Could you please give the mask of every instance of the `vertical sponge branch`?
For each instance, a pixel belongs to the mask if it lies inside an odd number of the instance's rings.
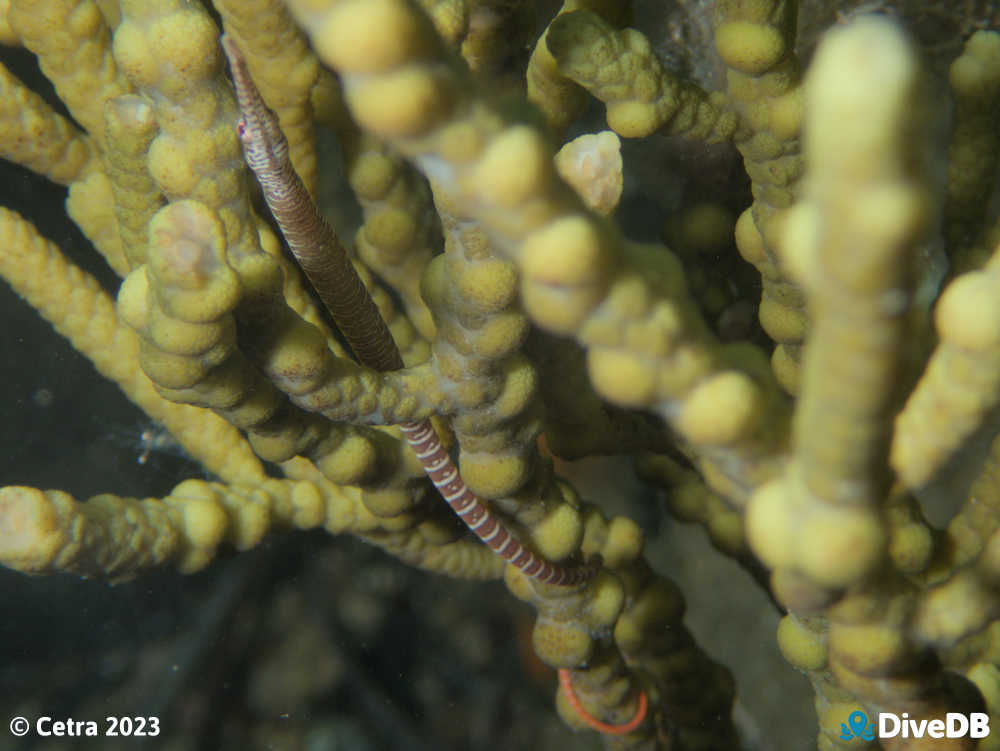
[[[787,260],[808,291],[814,327],[806,353],[802,394],[795,420],[795,459],[783,479],[760,490],[750,505],[748,523],[751,544],[765,562],[777,568],[804,573],[810,582],[835,589],[853,584],[877,565],[884,553],[884,533],[879,508],[888,491],[887,457],[905,337],[904,316],[912,292],[906,269],[917,240],[929,222],[928,191],[921,178],[916,127],[921,119],[920,82],[916,60],[902,34],[888,22],[869,19],[830,34],[819,50],[807,80],[805,148],[809,170],[806,199],[789,219],[785,247],[797,250]]]
[[[808,323],[803,290],[789,279],[781,253],[780,235],[787,211],[800,196],[804,163],[800,148],[802,117],[802,86],[798,60],[794,52],[798,2],[794,0],[760,0],[756,2],[721,0],[715,3],[714,33],[716,49],[727,68],[727,92],[730,106],[739,114],[742,128],[735,140],[752,183],[754,202],[741,216],[736,227],[736,241],[740,254],[762,274],[762,293],[759,318],[763,328],[777,344],[772,355],[772,367],[778,380],[789,393],[798,394],[801,384],[801,350]]]
[[[871,20],[841,34],[831,34],[808,79],[806,107],[810,119],[805,141],[807,159],[812,173],[808,187],[814,225],[819,239],[820,255],[801,260],[812,307],[816,312],[815,338],[809,343],[798,437],[809,489],[839,503],[865,496],[882,496],[889,483],[885,467],[898,372],[898,361],[903,349],[903,314],[912,290],[908,270],[916,243],[929,224],[929,194],[913,164],[918,163],[916,128],[924,109],[919,99],[917,62],[899,31],[893,26]],[[833,433],[810,430],[820,416]],[[827,447],[840,436],[842,450],[831,456]],[[845,378],[835,378],[838,369],[846,367]],[[864,424],[865,431],[851,430]]]

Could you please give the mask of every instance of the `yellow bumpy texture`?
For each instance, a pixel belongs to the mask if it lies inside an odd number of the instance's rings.
[[[691,83],[682,80],[666,70],[653,51],[649,40],[636,29],[615,30],[597,14],[585,10],[559,15],[548,30],[547,44],[562,73],[582,86],[607,105],[607,125],[622,137],[641,138],[658,131],[668,134],[700,139],[709,143],[730,140],[739,128],[739,119],[735,113],[725,109],[725,96],[719,93],[707,93]]]
[[[806,360],[802,396],[796,410],[794,464],[783,479],[760,490],[750,504],[747,521],[749,539],[754,550],[769,567],[798,569],[821,587],[836,588],[852,584],[878,564],[884,551],[885,536],[879,510],[888,490],[887,459],[895,390],[905,338],[906,260],[927,222],[927,191],[914,169],[916,142],[909,136],[919,112],[916,62],[900,34],[887,24],[871,21],[827,36],[807,79],[806,153],[811,165],[808,202],[797,207],[788,245],[798,250],[793,265],[810,290],[814,325]]]

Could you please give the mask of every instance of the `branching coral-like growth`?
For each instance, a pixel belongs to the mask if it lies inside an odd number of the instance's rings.
[[[117,581],[161,565],[192,571],[210,564],[221,545],[245,551],[276,529],[320,527],[362,536],[414,566],[469,579],[498,578],[538,611],[530,643],[561,678],[555,706],[571,728],[598,730],[608,748],[693,750],[737,748],[731,676],[702,652],[682,623],[684,599],[646,560],[638,523],[605,516],[554,469],[553,458],[627,452],[677,517],[705,526],[715,546],[752,572],[785,611],[777,637],[784,654],[814,685],[821,749],[851,749],[849,718],[885,712],[932,724],[950,713],[985,712],[1000,725],[1000,442],[996,441],[1000,350],[994,180],[1000,96],[1000,35],[977,30],[950,69],[951,142],[938,146],[932,115],[941,97],[905,30],[883,18],[854,18],[825,35],[805,76],[796,53],[799,4],[793,0],[717,0],[704,22],[715,50],[692,50],[726,80],[713,88],[658,59],[659,40],[633,27],[622,3],[568,1],[544,26],[529,61],[521,55],[531,13],[521,0],[215,0],[216,16],[189,0],[12,0],[0,4],[0,38],[34,52],[72,121],[0,68],[0,155],[69,187],[68,212],[122,280],[116,303],[19,214],[0,208],[0,275],[147,413],[164,424],[217,481],[186,480],[160,500],[100,495],[82,503],[62,491],[0,487],[0,562],[26,573],[65,571]],[[694,175],[667,228],[677,251],[631,239],[630,213],[629,140],[666,134],[700,144],[732,144],[751,182],[748,196],[723,176]],[[354,242],[341,243],[313,202],[324,173],[313,138],[316,125],[332,129],[362,215]],[[727,238],[761,278],[760,333],[744,322],[720,336],[702,315],[733,302],[738,263]],[[587,95],[603,101],[611,133],[585,134],[556,155],[557,143],[586,108]],[[949,474],[978,438],[995,440],[968,493]],[[945,488],[957,510],[945,530],[927,522],[928,488]],[[971,738],[907,738],[912,750],[972,748]],[[432,484],[480,539],[453,525]],[[667,168],[646,191],[671,202]],[[226,76],[216,17],[232,67]],[[261,205],[243,153],[264,191]]]

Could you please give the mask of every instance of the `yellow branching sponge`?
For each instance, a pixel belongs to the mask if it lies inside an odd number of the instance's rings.
[[[642,455],[637,462],[637,472],[642,478],[667,490],[665,502],[675,517],[684,522],[696,522],[704,527],[712,544],[730,556],[739,557],[746,555],[747,549],[742,515],[717,494],[708,489],[696,472],[682,468],[668,456]]]
[[[62,492],[22,487],[0,487],[0,563],[25,573],[40,574],[60,571],[115,581],[127,580],[155,566],[172,565],[189,574],[211,563],[221,545],[244,551],[255,546],[270,532],[290,528],[311,529],[322,525],[333,534],[350,533],[361,536],[415,566],[455,577],[492,580],[501,576],[502,560],[485,547],[467,540],[429,540],[422,526],[401,526],[374,517],[366,509],[357,490],[340,488],[318,475],[315,469],[300,463],[288,470],[297,480],[263,479],[251,485],[210,483],[198,480],[185,480],[163,499],[136,499],[103,494],[81,502]]]
[[[969,268],[970,260],[965,251],[976,244],[986,210],[982,197],[989,190],[1000,156],[1000,140],[996,126],[1000,110],[1000,34],[995,31],[979,31],[968,39],[962,54],[953,62],[949,70],[949,81],[955,102],[954,124],[948,156],[947,196],[944,211],[944,235],[949,244],[949,252],[961,271]]]
[[[799,393],[801,348],[807,326],[804,295],[785,267],[781,238],[786,211],[797,199],[804,166],[799,146],[802,117],[801,77],[794,49],[798,3],[785,0],[765,0],[749,3],[732,0],[722,0],[715,4],[715,46],[727,69],[727,91],[730,106],[741,116],[741,132],[735,139],[752,182],[754,201],[737,222],[736,240],[740,255],[761,272],[763,287],[759,316],[762,327],[778,344],[773,353],[772,365],[779,382],[789,393]]]
[[[451,212],[452,204],[446,190],[435,184],[435,196],[445,235],[446,253],[432,261],[424,277],[423,294],[435,318],[437,332],[432,361],[455,406],[451,422],[459,448],[459,463],[462,477],[471,490],[513,519],[524,541],[547,560],[560,561],[580,553],[584,537],[584,521],[580,501],[566,482],[553,482],[550,466],[538,455],[537,444],[543,407],[539,397],[535,367],[519,350],[530,325],[517,306],[517,275],[512,263],[496,256],[484,232],[471,220],[460,221]],[[534,602],[540,614],[532,635],[539,657],[556,668],[578,668],[584,684],[593,668],[588,664],[600,635],[607,633],[622,608],[621,582],[604,570],[597,573],[593,583],[580,591],[536,584],[514,566],[508,566],[507,581],[514,593]],[[638,556],[642,537],[632,529],[631,550],[607,550],[611,560]],[[613,654],[609,658],[622,668],[620,656]],[[630,684],[627,674],[619,676],[622,683]],[[622,547],[627,535],[615,538]]]
[[[450,193],[460,211],[481,221],[497,249],[513,258],[519,271],[521,302],[533,322],[556,333],[573,335],[588,348],[588,368],[598,393],[620,405],[652,408],[669,417],[678,417],[679,432],[694,443],[719,451],[711,460],[725,466],[715,476],[739,497],[745,495],[753,477],[769,476],[775,468],[765,457],[784,436],[781,408],[770,425],[758,418],[771,406],[772,385],[730,367],[729,354],[718,347],[687,297],[679,262],[662,247],[625,245],[611,226],[588,213],[570,188],[557,177],[546,135],[528,125],[506,122],[485,98],[475,96],[474,86],[436,38],[428,21],[405,2],[293,4],[322,59],[343,74],[348,103],[361,126],[392,140]]]
[[[117,582],[158,565],[196,571],[225,549],[248,550],[273,530],[317,527],[360,536],[412,565],[459,578],[497,579],[539,611],[531,639],[541,659],[561,671],[557,708],[570,727],[597,729],[610,749],[696,751],[737,748],[731,676],[702,653],[683,624],[684,598],[644,560],[641,527],[625,517],[606,518],[558,474],[574,470],[562,460],[597,454],[632,455],[639,478],[661,487],[673,516],[704,526],[716,547],[749,569],[787,611],[777,633],[782,653],[813,684],[822,751],[878,747],[841,736],[853,712],[906,712],[917,722],[984,708],[1000,726],[1000,438],[944,531],[931,526],[933,496],[963,492],[943,470],[975,460],[1000,405],[1000,223],[995,220],[1000,34],[973,32],[949,72],[953,129],[945,172],[924,97],[928,84],[898,27],[881,18],[845,23],[821,42],[804,83],[796,54],[797,0],[726,0],[686,4],[657,31],[620,0],[566,0],[524,61],[535,26],[527,0],[0,0],[0,39],[34,53],[70,117],[0,68],[0,155],[68,188],[66,211],[123,281],[117,303],[20,215],[0,207],[0,276],[219,481],[183,481],[161,500],[99,495],[81,502],[58,490],[0,487],[0,564],[34,574],[63,571]],[[219,18],[249,62],[250,72],[286,131],[293,159],[311,191],[318,176],[313,126],[333,126],[351,191],[364,212],[351,261],[403,355],[392,372],[375,372],[350,357],[365,332],[334,330],[287,259],[243,160],[250,113],[242,126],[219,48]],[[431,419],[467,483],[535,556],[585,573],[568,585],[538,584],[459,528],[394,425]],[[742,155],[754,203],[740,215],[731,201],[746,184],[713,163],[693,190],[650,164],[634,193],[629,160],[660,153],[653,143],[626,143],[610,130],[558,144],[591,95],[605,103],[608,123],[623,136],[682,135],[671,151],[702,170],[700,141],[731,141]],[[723,332],[723,308],[744,290],[730,260],[708,268],[733,242],[764,279],[759,318],[776,347],[766,351],[750,319]],[[663,191],[669,233],[689,267],[663,246],[625,237],[614,221],[647,235],[633,218],[644,192]],[[926,312],[938,291],[933,261],[948,256],[952,278],[933,310],[939,341],[918,383],[914,371],[932,348]],[[656,55],[670,43],[692,44],[692,75],[671,72]],[[888,748],[967,750],[968,740],[910,738]],[[717,72],[727,78],[723,92],[701,88]],[[357,214],[351,197],[335,207],[339,219]],[[719,342],[698,311],[720,318]]]
[[[732,727],[725,716],[733,696],[732,680],[727,671],[704,656],[682,624],[685,602],[674,584],[652,572],[642,555],[643,535],[633,521],[619,517],[608,520],[593,507],[585,510],[584,552],[599,552],[607,566],[582,592],[539,591],[513,567],[508,567],[506,581],[513,594],[534,603],[539,610],[532,641],[540,657],[551,665],[570,669],[577,697],[591,715],[622,725],[635,714],[637,686],[647,692],[658,722],[674,727],[684,748],[724,748],[736,742]],[[652,741],[648,724],[625,736],[617,748],[642,748]],[[583,728],[580,718],[570,707],[563,692],[557,696],[557,707],[564,720],[573,728]],[[611,627],[611,641],[606,635]]]
[[[131,270],[146,262],[147,224],[166,200],[147,170],[146,157],[150,145],[158,130],[153,109],[141,96],[123,95],[107,101],[104,112],[106,132],[108,136],[106,159],[122,251],[127,261],[127,270]]]
[[[0,255],[0,274],[88,358],[103,375],[118,384],[127,397],[154,419],[162,422],[186,450],[197,456],[209,471],[228,481],[252,482],[264,476],[261,464],[235,428],[214,414],[188,406],[174,404],[160,397],[151,382],[137,366],[139,339],[115,314],[114,304],[95,280],[67,261],[55,245],[41,237],[31,224],[13,212],[0,208],[0,242],[5,252]]]
[[[906,263],[929,222],[928,191],[918,170],[921,160],[919,78],[914,56],[900,33],[888,23],[871,20],[830,34],[819,50],[807,82],[806,154],[811,166],[807,201],[797,206],[786,236],[786,246],[797,250],[789,260],[808,288],[814,324],[807,352],[802,395],[795,414],[794,462],[783,478],[760,489],[748,507],[747,528],[751,546],[768,566],[800,573],[821,588],[837,589],[854,584],[880,564],[885,554],[886,536],[880,510],[889,488],[887,461],[895,390],[905,343],[904,316],[910,292]]]
[[[435,251],[433,243],[438,223],[426,183],[416,170],[379,139],[344,128],[339,135],[344,147],[348,177],[365,213],[365,220],[355,238],[358,255],[371,269],[397,289],[411,321],[422,336],[429,340],[434,336],[434,322],[420,294],[420,278]]]
[[[923,641],[942,647],[982,634],[989,624],[1000,615],[1000,488],[1000,440],[994,439],[982,470],[971,486],[967,499],[948,525],[946,534],[947,544],[942,546],[937,560],[925,577],[933,584],[925,590],[915,617],[914,629]],[[944,572],[951,573],[950,578],[945,578]]]
[[[57,113],[37,94],[26,87],[0,64],[0,156],[26,166],[58,183],[67,184],[85,176],[98,167],[97,151],[92,141],[74,127],[68,120]]]
[[[531,39],[534,18],[532,4],[525,0],[418,0],[421,6],[433,22],[438,33],[460,54],[472,71],[481,74],[498,74],[515,58],[523,53],[526,45]]]
[[[28,573],[67,571],[88,577],[99,576],[114,580],[131,578],[142,570],[169,562],[188,572],[204,567],[213,559],[217,548],[224,541],[241,550],[253,547],[274,524],[308,528],[320,525],[326,516],[322,496],[305,483],[298,484],[280,480],[269,480],[255,486],[235,487],[189,479],[177,486],[167,498],[141,500],[104,494],[80,503],[65,493],[14,487],[0,489],[0,562]]]
[[[729,140],[736,134],[740,124],[738,116],[726,108],[726,96],[721,93],[709,93],[667,71],[654,53],[648,39],[636,29],[616,30],[597,14],[587,11],[577,11],[558,16],[548,30],[547,45],[558,65],[561,73],[585,88],[594,96],[607,104],[607,125],[622,137],[639,138],[657,132],[694,138],[710,143]]]
[[[114,36],[114,59],[135,87],[151,104],[160,130],[149,146],[147,162],[149,172],[169,200],[191,198],[218,212],[225,231],[226,250],[239,275],[245,275],[237,263],[260,254],[256,228],[250,216],[248,197],[241,186],[245,170],[233,123],[237,120],[234,100],[223,74],[216,25],[200,7],[179,1],[153,4],[127,0],[121,3],[123,19]]]
[[[612,132],[605,131],[595,134],[586,134],[564,144],[555,157],[555,165],[561,177],[574,188],[589,208],[599,214],[608,216],[613,213],[621,197],[623,185],[623,170],[620,139]]]
[[[927,483],[962,444],[969,438],[1000,400],[1000,257],[995,256],[984,270],[965,274],[952,281],[937,302],[934,313],[939,342],[917,386],[897,420],[891,456],[892,466],[908,486],[917,488]]]
[[[566,129],[586,108],[586,96],[583,88],[560,71],[558,64],[547,44],[548,27],[538,40],[531,55],[526,74],[527,98],[543,112],[551,129],[557,136],[561,136]],[[556,21],[564,14],[583,9],[594,12],[613,24],[628,12],[630,3],[619,0],[566,0],[556,15]]]
[[[224,261],[223,227],[217,216],[204,205],[191,201],[180,201],[161,208],[150,224],[149,264],[136,270],[126,281],[119,296],[119,312],[142,336],[140,364],[164,396],[174,401],[213,408],[234,425],[249,432],[258,454],[271,461],[282,461],[310,449],[319,438],[320,421],[286,412],[283,394],[247,361],[236,345],[236,325],[232,314],[244,293],[235,274]]]
[[[89,0],[14,0],[7,11],[6,20],[21,42],[38,56],[40,64],[47,77],[51,80],[76,121],[81,124],[101,150],[104,146],[104,102],[108,99],[130,91],[129,83],[112,58],[110,34],[97,5]]]

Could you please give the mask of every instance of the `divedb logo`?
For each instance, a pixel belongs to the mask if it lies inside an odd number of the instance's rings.
[[[877,737],[882,739],[891,738],[958,738],[967,736],[975,739],[987,737],[990,733],[989,722],[989,715],[985,713],[947,713],[944,719],[911,719],[906,712],[898,715],[894,713],[879,713],[877,720]],[[868,741],[874,740],[876,728],[868,719],[864,712],[856,711],[849,716],[847,723],[841,723],[841,741],[848,741],[856,739]]]

